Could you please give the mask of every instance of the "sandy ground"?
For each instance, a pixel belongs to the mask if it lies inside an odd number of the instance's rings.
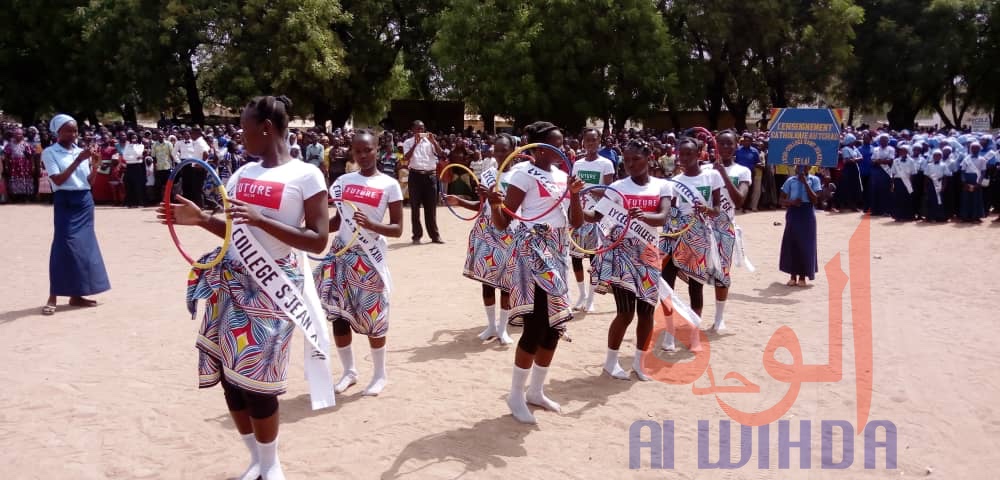
[[[864,469],[864,436],[854,436],[854,461],[848,471],[821,469],[821,420],[844,420],[856,427],[855,353],[850,298],[844,296],[843,377],[838,383],[803,383],[793,406],[779,416],[792,422],[791,439],[800,438],[800,420],[810,420],[811,469],[801,469],[798,450],[791,450],[791,470],[779,470],[778,425],[770,428],[769,469],[760,469],[756,428],[749,463],[736,471],[698,468],[698,421],[710,422],[710,461],[718,460],[719,421],[729,419],[713,395],[693,395],[692,386],[615,380],[600,375],[614,299],[598,297],[598,311],[571,323],[572,343],[560,344],[546,392],[563,406],[562,415],[537,411],[538,426],[517,425],[503,401],[509,387],[513,350],[475,338],[485,323],[479,285],[461,276],[468,227],[442,209],[438,215],[447,244],[410,246],[408,221],[403,238],[391,241],[390,265],[396,282],[389,340],[389,387],[379,398],[362,398],[358,387],[339,397],[336,408],[311,412],[301,366],[301,340],[294,339],[289,393],[282,397],[281,458],[289,478],[620,478],[894,478],[926,475],[931,466],[934,478],[996,478],[991,469],[1000,459],[1000,384],[994,335],[999,241],[997,223],[971,227],[898,225],[882,218],[872,222],[870,261],[873,328],[873,389],[870,420],[891,421],[897,429],[897,469],[886,471],[884,451],[878,451],[876,469]],[[3,206],[0,210],[5,276],[0,287],[6,293],[0,315],[0,351],[8,385],[0,391],[0,445],[6,478],[82,479],[229,478],[242,471],[247,455],[228,417],[220,389],[197,390],[195,337],[198,321],[189,319],[183,301],[187,267],[151,211],[98,207],[98,233],[113,286],[96,309],[75,310],[65,306],[52,318],[39,315],[48,288],[47,263],[51,233],[51,209],[46,206]],[[757,272],[736,271],[727,312],[729,333],[710,336],[711,364],[719,385],[739,385],[721,378],[733,370],[760,386],[760,394],[719,393],[717,397],[745,412],[761,412],[778,403],[790,387],[771,377],[761,364],[764,347],[779,326],[790,326],[798,336],[806,365],[827,361],[828,282],[823,265],[839,252],[843,270],[848,273],[848,241],[861,219],[857,214],[819,215],[821,274],[811,289],[787,288],[777,266],[783,213],[763,212],[740,217]],[[647,448],[640,469],[629,470],[629,426],[637,420],[674,421],[673,471],[651,470]],[[203,232],[187,230],[180,234],[193,253],[219,244]],[[366,342],[355,342],[362,385],[370,378],[371,364]],[[622,348],[622,365],[632,365],[634,327]],[[738,456],[739,428],[732,428],[734,462]],[[705,316],[710,319],[715,306],[708,291]],[[690,363],[690,352],[663,358]],[[780,350],[777,360],[789,363],[789,352]],[[705,374],[693,386],[709,387]]]

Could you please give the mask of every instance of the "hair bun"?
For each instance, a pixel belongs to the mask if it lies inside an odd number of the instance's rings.
[[[283,104],[287,113],[289,111],[292,109],[293,105],[292,101],[285,95],[279,95],[275,97],[275,101]]]

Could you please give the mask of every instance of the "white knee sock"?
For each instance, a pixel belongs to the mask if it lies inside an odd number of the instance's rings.
[[[628,374],[623,370],[619,364],[619,354],[618,350],[614,350],[609,348],[606,354],[606,358],[604,366],[604,371],[615,379],[628,380],[629,378]]]
[[[371,382],[362,394],[366,396],[376,396],[380,394],[384,388],[387,382],[386,365],[386,349],[383,345],[383,347],[371,350],[371,354],[374,366],[374,374]]]
[[[525,385],[531,370],[520,368],[514,365],[513,369],[511,390],[507,402],[513,416],[518,422],[528,424],[533,424],[537,422],[526,404]]]
[[[645,374],[642,369],[642,358],[646,353],[646,352],[637,348],[634,356],[632,368],[636,375],[640,381],[650,381],[651,379],[647,376]]]
[[[505,310],[501,308],[496,330],[497,330],[497,336],[498,340],[501,345],[508,345],[514,342],[507,332],[510,309]]]
[[[545,381],[548,371],[548,367],[544,367],[534,364],[531,370],[531,377],[529,386],[526,395],[527,403],[541,407],[547,410],[559,413],[561,412],[561,408],[559,404],[545,396],[543,389]]]
[[[263,480],[286,480],[283,473],[277,451],[278,440],[277,439],[267,444],[257,442],[257,446],[260,456],[260,475]]]
[[[487,328],[479,334],[479,338],[484,341],[496,336],[497,331],[496,324],[496,305],[485,306],[485,308],[487,319]]]
[[[595,285],[589,283],[587,290],[587,298],[586,302],[584,306],[585,311],[590,312],[594,311],[593,303],[594,301]]]
[[[258,480],[261,471],[260,466],[260,457],[256,440],[254,434],[250,432],[250,434],[241,435],[242,439],[250,453],[251,458],[249,466],[243,474],[239,477],[239,480]]]
[[[725,330],[724,320],[723,318],[726,301],[716,301],[715,319],[713,329],[718,332],[721,332]]]
[[[342,364],[344,370],[344,374],[335,386],[335,393],[343,393],[348,388],[356,383],[358,373],[355,367],[353,354],[351,345],[337,348],[337,352]]]
[[[577,282],[579,298],[576,304],[577,308],[583,308],[587,300],[585,282]]]
[[[676,352],[675,337],[668,331],[663,333],[663,339],[661,343],[661,349],[668,352]],[[670,321],[668,318],[668,322]]]

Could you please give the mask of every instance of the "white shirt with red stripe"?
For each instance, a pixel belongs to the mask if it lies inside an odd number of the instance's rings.
[[[399,183],[393,178],[380,172],[368,177],[364,176],[359,171],[340,176],[337,181],[343,187],[343,199],[350,202],[370,219],[377,222],[382,222],[389,204],[393,202],[402,201],[403,197]],[[354,233],[346,228],[340,228],[337,234],[339,239],[346,243],[352,239]],[[344,211],[351,215],[353,211],[352,207],[346,206]],[[330,191],[333,195],[333,186]]]
[[[226,191],[234,198],[246,202],[266,217],[290,226],[301,227],[304,221],[304,204],[306,200],[326,190],[325,180],[322,173],[317,167],[298,160],[292,160],[280,166],[265,168],[258,162],[248,164],[237,170],[229,180]],[[288,256],[292,251],[291,247],[259,228],[251,227],[251,232],[273,259],[279,259]]]
[[[509,184],[525,193],[520,209],[519,215],[529,219],[537,216],[549,209],[562,197],[567,187],[568,174],[553,165],[548,172],[546,172],[525,162],[524,166],[512,168]],[[569,200],[567,196],[561,207],[557,207],[543,217],[525,224],[530,227],[536,224],[546,224],[553,228],[562,228],[568,225],[565,209],[569,207]],[[549,192],[541,182],[529,173],[529,169],[537,172],[555,186],[555,192]]]
[[[624,206],[626,209],[639,208],[645,212],[655,213],[659,211],[660,199],[665,198],[670,199],[674,197],[673,185],[667,180],[650,176],[648,182],[644,185],[637,184],[629,177],[612,183],[611,187],[621,193],[625,198],[626,202]],[[616,203],[622,206],[622,198],[613,191],[606,191],[605,196]]]

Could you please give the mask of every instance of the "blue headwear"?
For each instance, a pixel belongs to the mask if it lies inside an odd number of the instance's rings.
[[[852,134],[846,134],[843,140],[843,144],[847,146],[853,146],[856,141],[856,137]]]

